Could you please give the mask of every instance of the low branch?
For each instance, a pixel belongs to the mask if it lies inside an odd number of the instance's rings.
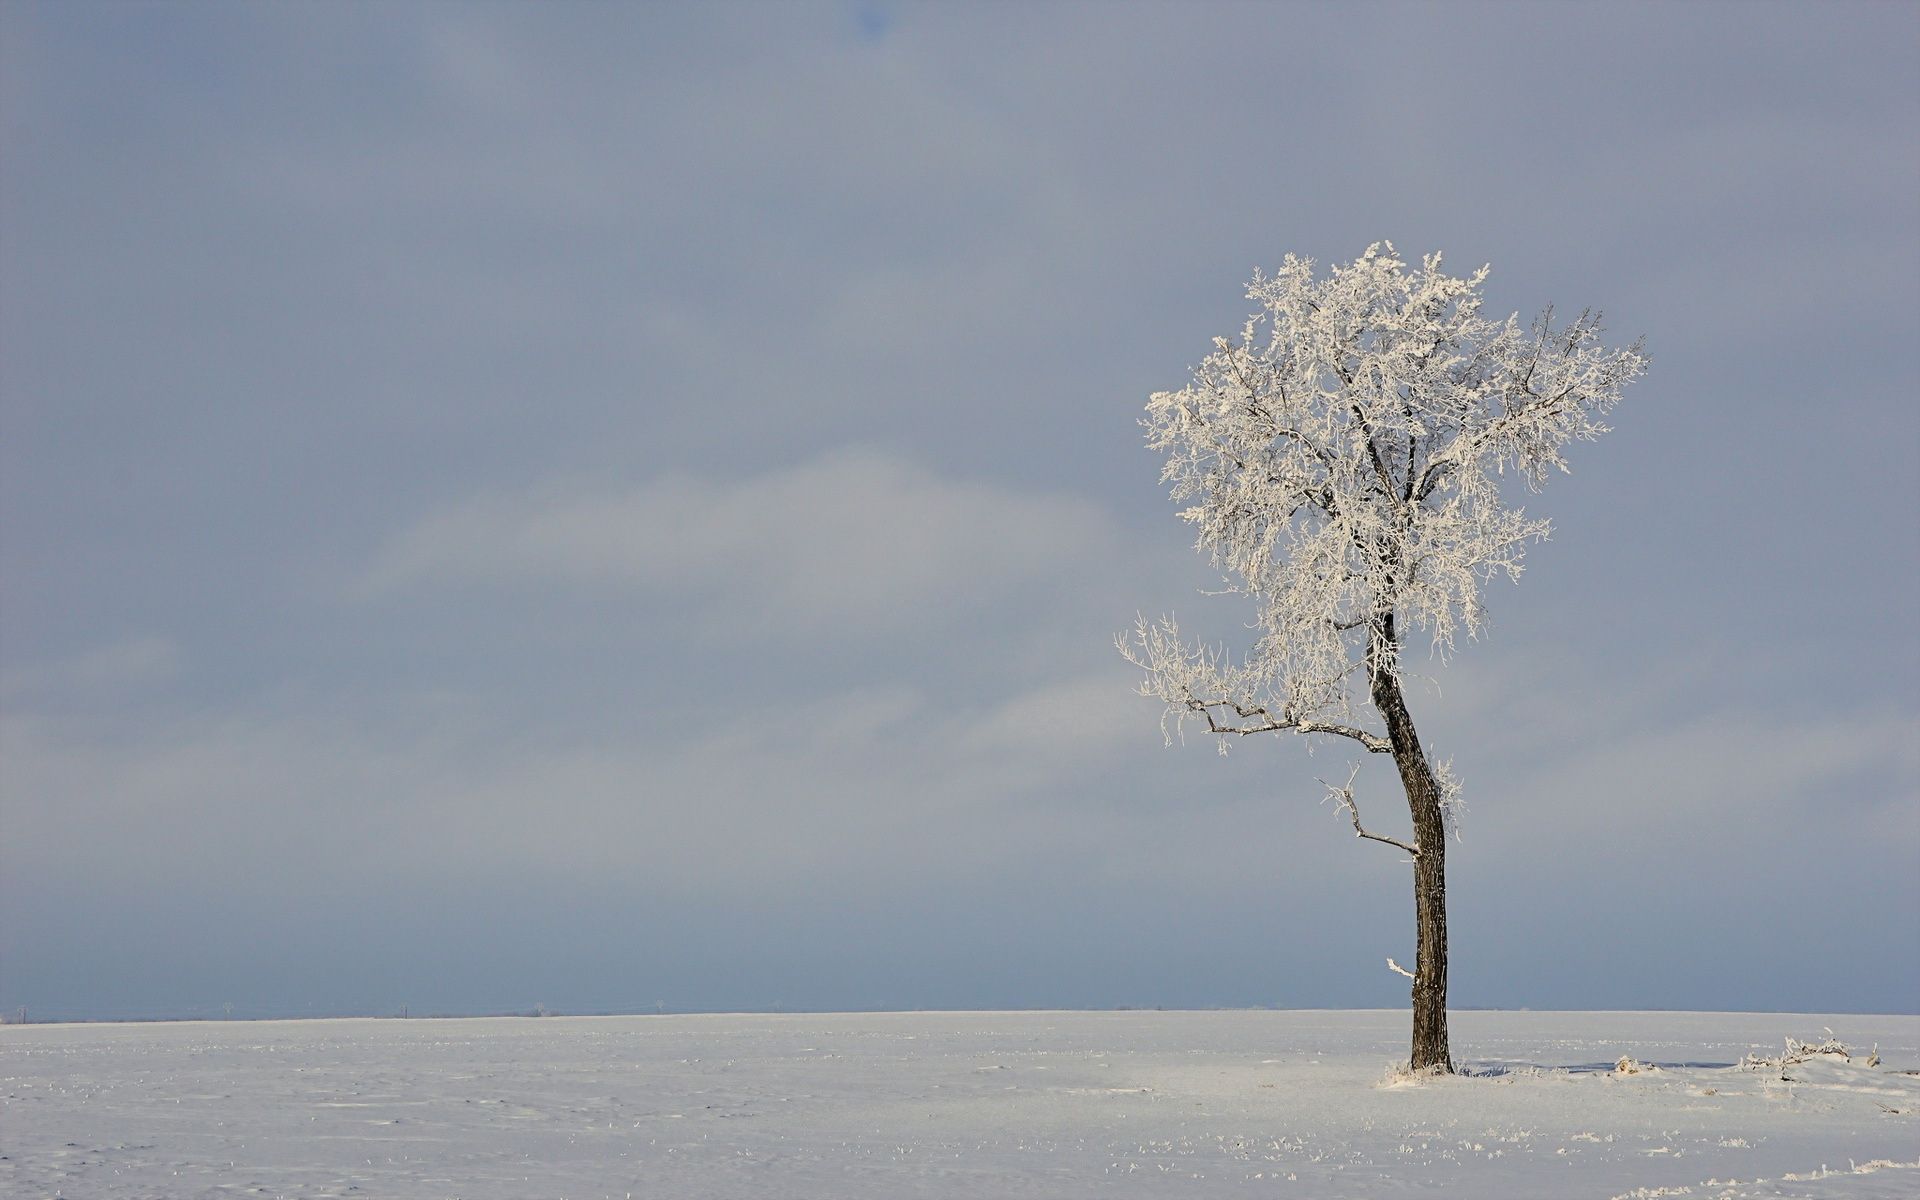
[[[1186,708],[1205,717],[1210,733],[1244,736],[1269,732],[1291,731],[1307,734],[1321,733],[1345,737],[1360,742],[1371,753],[1391,753],[1392,746],[1387,738],[1359,728],[1337,724],[1275,715],[1264,706],[1249,706],[1227,700],[1204,701],[1190,696],[1186,701]],[[1237,724],[1222,722],[1215,713],[1215,709],[1229,709],[1242,720],[1260,719],[1258,724]]]
[[[1320,780],[1339,807],[1348,813],[1357,837],[1390,845],[1403,850],[1415,858],[1420,857],[1421,852],[1418,846],[1384,835],[1374,833],[1363,828],[1353,793],[1352,783],[1359,769],[1356,764],[1346,785],[1337,787]]]

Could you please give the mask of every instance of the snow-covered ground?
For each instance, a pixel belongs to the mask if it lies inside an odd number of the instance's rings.
[[[0,1028],[0,1193],[10,1197],[174,1197],[587,1198],[1013,1196],[1371,1197],[1438,1192],[1466,1197],[1914,1197],[1920,1188],[1920,1017],[1649,1013],[1455,1013],[1454,1044],[1473,1076],[1385,1084],[1388,1063],[1405,1054],[1406,1013],[1237,1011],[788,1015],[27,1026]],[[1857,1053],[1764,1070],[1736,1066],[1748,1052],[1779,1056],[1784,1037],[1818,1040],[1828,1026]],[[1623,1055],[1657,1068],[1627,1075],[1613,1069]]]

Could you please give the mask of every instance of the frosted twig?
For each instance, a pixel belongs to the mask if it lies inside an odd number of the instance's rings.
[[[1335,800],[1337,806],[1348,813],[1357,837],[1380,842],[1399,848],[1417,858],[1421,852],[1418,846],[1390,837],[1370,832],[1363,828],[1352,789],[1353,780],[1357,777],[1358,765],[1353,768],[1346,785],[1338,787],[1328,784],[1324,779],[1318,780],[1328,789],[1329,797]]]
[[[1243,735],[1288,730],[1304,733],[1319,733],[1335,735],[1358,741],[1373,753],[1389,753],[1392,748],[1388,739],[1360,728],[1332,723],[1273,715],[1265,706],[1247,705],[1228,700],[1204,701],[1190,697],[1185,703],[1188,709],[1202,714],[1207,721],[1210,733]],[[1248,725],[1223,724],[1214,714],[1214,709],[1230,709],[1239,717],[1250,720],[1258,718],[1261,723]]]

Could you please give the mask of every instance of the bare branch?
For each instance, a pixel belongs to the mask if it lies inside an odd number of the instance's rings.
[[[1363,828],[1353,793],[1352,782],[1357,776],[1358,768],[1356,764],[1346,785],[1338,787],[1319,780],[1328,789],[1329,797],[1335,800],[1337,805],[1349,814],[1357,837],[1372,840],[1400,848],[1416,858],[1422,853],[1417,845],[1368,831]]]

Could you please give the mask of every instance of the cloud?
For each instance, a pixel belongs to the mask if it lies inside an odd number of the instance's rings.
[[[993,603],[1012,590],[1047,580],[1073,586],[1117,557],[1122,534],[1098,506],[1082,498],[944,477],[908,459],[872,450],[850,450],[735,482],[679,474],[632,488],[583,488],[564,484],[515,494],[486,495],[431,513],[404,529],[381,548],[355,590],[363,600],[433,588],[482,586],[509,589],[613,588],[696,603],[712,620],[765,633],[841,626],[862,631],[928,624]]]
[[[1721,852],[1761,853],[1787,829],[1813,844],[1873,846],[1882,854],[1902,846],[1920,855],[1920,830],[1910,817],[1920,796],[1912,733],[1920,724],[1914,713],[1893,711],[1786,716],[1744,710],[1719,712],[1578,743],[1571,753],[1535,760],[1527,774],[1506,789],[1509,810],[1522,815],[1523,797],[1535,796],[1559,809],[1551,821],[1556,831],[1581,837],[1595,852],[1636,846],[1654,837],[1674,844],[1674,857],[1695,855],[1709,845]]]
[[[1142,714],[1153,715],[1154,707],[1131,689],[1130,669],[1120,665],[1116,657],[1115,670],[1042,686],[1012,697],[989,711],[966,733],[966,746],[986,754],[1024,757],[1057,755],[1063,752],[1076,756],[1106,752],[1139,738],[1142,728],[1152,729],[1152,720],[1141,721]]]
[[[99,698],[155,686],[177,675],[185,661],[179,645],[164,637],[144,635],[104,644],[68,658],[8,671],[0,680],[0,695],[12,700],[49,694],[70,698],[84,695]]]
[[[1123,761],[1122,746],[1156,749],[1150,705],[1129,705],[1123,678],[1054,681],[984,707],[949,706],[918,688],[880,684],[738,704],[694,704],[642,740],[610,741],[561,728],[517,729],[482,710],[429,697],[357,713],[309,703],[283,710],[154,722],[11,716],[0,721],[8,778],[10,842],[34,851],[9,863],[13,887],[93,878],[144,891],[206,886],[316,896],[340,887],[465,886],[493,878],[600,884],[692,903],[835,890],[870,898],[1009,873],[1048,876],[1045,863],[1090,841],[1085,819],[1108,806],[1103,779]],[[1140,836],[1114,827],[1091,841]]]

